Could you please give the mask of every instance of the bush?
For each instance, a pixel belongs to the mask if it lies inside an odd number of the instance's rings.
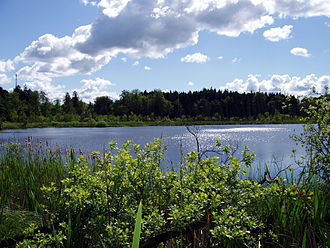
[[[306,156],[300,162],[303,166],[303,173],[305,176],[306,180],[311,180],[315,174],[319,178],[317,179],[323,180],[329,183],[330,161],[330,128],[329,124],[330,118],[330,101],[329,103],[330,96],[326,87],[324,95],[319,94],[318,98],[314,98],[310,97],[303,100],[309,107],[303,110],[307,116],[306,120],[308,124],[304,124],[304,131],[299,135],[293,135],[292,138],[305,149]]]
[[[187,157],[187,164],[178,172],[174,171],[162,172],[160,167],[163,157],[164,148],[158,138],[154,143],[146,144],[143,150],[137,145],[132,145],[128,141],[115,155],[116,143],[110,143],[110,150],[103,157],[98,153],[93,154],[97,162],[96,168],[90,168],[82,155],[76,163],[68,166],[68,176],[60,184],[43,187],[44,196],[47,200],[44,211],[57,231],[70,239],[64,239],[64,243],[69,242],[71,247],[97,246],[101,244],[110,247],[130,247],[135,220],[136,209],[141,201],[143,202],[143,214],[141,242],[145,243],[157,235],[176,232],[184,232],[193,228],[201,241],[219,245],[249,244],[250,247],[258,243],[263,235],[260,231],[263,225],[257,214],[251,206],[251,202],[259,201],[262,195],[268,194],[269,190],[251,181],[238,179],[239,174],[244,172],[242,166],[250,164],[253,155],[245,152],[244,162],[233,158],[226,164],[220,164],[216,158],[208,158],[204,160],[199,160],[196,152],[191,152]],[[188,235],[183,238],[174,240],[184,246],[194,241]],[[228,151],[226,146],[223,151]],[[207,231],[207,236],[203,235]],[[200,225],[195,227],[196,223]]]
[[[106,127],[109,125],[104,121],[99,121],[97,122],[96,122],[95,126],[98,127]]]

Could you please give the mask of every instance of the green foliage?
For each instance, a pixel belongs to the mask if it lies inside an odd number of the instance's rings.
[[[128,91],[124,90],[118,100],[114,101],[108,96],[98,96],[93,103],[84,103],[75,91],[71,95],[67,92],[61,104],[59,98],[53,102],[42,92],[33,91],[26,88],[22,89],[18,86],[12,93],[0,88],[0,121],[20,124],[12,127],[21,128],[28,128],[39,123],[39,128],[46,122],[49,127],[51,122],[59,123],[63,126],[104,126],[104,120],[107,126],[113,122],[123,126],[141,125],[145,123],[156,125],[179,125],[198,123],[208,124],[223,123],[236,123],[249,122],[265,123],[298,122],[297,116],[301,116],[299,109],[301,102],[293,96],[287,98],[282,94],[250,93],[246,94],[210,89],[192,92],[164,92],[157,90],[140,92],[139,90]],[[282,103],[287,104],[288,108],[281,108]],[[6,123],[3,128],[10,128]]]
[[[27,248],[25,247],[34,248],[44,248],[55,247],[59,248],[61,247],[65,247],[64,244],[65,237],[62,231],[53,230],[53,232],[51,233],[44,233],[39,231],[35,232],[35,225],[31,223],[30,227],[25,230],[24,234],[27,235],[33,235],[33,239],[25,239],[22,241],[18,243],[16,247],[21,248]]]
[[[293,135],[293,139],[303,147],[305,148],[306,156],[302,163],[307,180],[311,180],[315,174],[320,179],[329,182],[330,164],[330,123],[329,125],[330,117],[330,101],[329,103],[330,96],[327,87],[325,94],[317,96],[319,98],[305,98],[303,101],[308,107],[303,110],[306,112],[308,123],[304,125],[304,131],[299,135]]]
[[[36,212],[32,211],[13,210],[6,208],[4,208],[0,214],[0,240],[1,240],[13,237],[20,235],[28,228],[29,224],[33,224],[35,226],[39,227],[42,225],[41,218]]]
[[[154,143],[146,144],[143,150],[129,142],[125,143],[121,149],[114,153],[117,148],[116,143],[110,143],[109,151],[102,156],[95,152],[93,156],[97,158],[96,168],[90,168],[82,155],[76,163],[68,164],[67,169],[67,177],[61,181],[60,185],[52,184],[42,188],[46,200],[43,213],[48,216],[49,223],[57,223],[56,232],[64,235],[64,242],[67,246],[77,247],[96,246],[101,243],[110,247],[129,247],[133,238],[132,234],[135,221],[135,211],[140,201],[144,202],[144,217],[142,221],[141,241],[145,241],[157,234],[172,230],[182,230],[196,221],[201,221],[208,215],[210,219],[209,226],[210,240],[217,244],[245,243],[252,246],[264,236],[258,231],[263,225],[256,214],[251,208],[251,202],[257,201],[262,195],[267,194],[269,190],[251,181],[239,179],[239,174],[244,173],[242,161],[233,157],[227,164],[220,164],[216,158],[210,158],[199,161],[196,152],[189,153],[187,157],[187,163],[181,172],[170,171],[165,173],[160,170],[164,148],[158,139]],[[251,155],[245,150],[246,166],[251,162]],[[185,244],[189,243],[189,239],[181,241]]]

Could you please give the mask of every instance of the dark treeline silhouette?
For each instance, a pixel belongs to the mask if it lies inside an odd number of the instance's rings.
[[[135,90],[129,91],[123,90],[118,100],[114,100],[107,96],[103,96],[97,97],[93,103],[87,104],[80,99],[76,91],[71,96],[68,92],[62,100],[51,101],[44,92],[33,91],[27,88],[21,89],[18,85],[11,93],[0,87],[0,122],[18,122],[22,123],[43,122],[70,122],[75,121],[79,122],[102,121],[110,122],[113,121],[137,121],[172,120],[177,121],[182,120],[187,121],[224,121],[229,120],[234,121],[247,120],[251,121],[264,119],[273,120],[296,119],[302,115],[300,111],[302,104],[307,104],[295,97],[277,93],[268,93],[258,92],[242,93],[212,89],[204,89],[200,91],[179,92],[175,91],[165,92],[158,90],[154,90],[150,92]]]

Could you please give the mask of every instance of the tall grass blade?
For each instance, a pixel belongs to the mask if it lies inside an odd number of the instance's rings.
[[[314,219],[316,219],[318,213],[319,199],[318,185],[316,176],[314,176]]]
[[[71,246],[71,234],[72,230],[71,219],[71,215],[69,210],[68,216],[68,220],[67,235],[67,248],[70,248]]]
[[[304,235],[302,243],[302,248],[306,248],[306,244],[307,232],[307,228],[305,228],[304,233]]]
[[[138,248],[139,246],[140,237],[141,231],[142,213],[142,202],[140,202],[138,209],[136,220],[134,232],[133,239],[133,243],[132,248]]]

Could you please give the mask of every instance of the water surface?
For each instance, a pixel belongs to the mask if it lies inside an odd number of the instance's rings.
[[[0,132],[0,140],[2,143],[10,140],[14,140],[24,144],[28,136],[32,136],[34,141],[45,143],[46,141],[55,147],[55,144],[63,149],[73,146],[77,151],[79,147],[85,154],[89,154],[94,150],[104,151],[108,146],[108,142],[113,141],[117,141],[119,145],[128,140],[130,140],[134,143],[143,145],[148,142],[152,142],[156,138],[162,138],[164,144],[169,145],[165,154],[165,160],[164,165],[168,167],[172,161],[175,168],[178,167],[180,159],[180,142],[182,142],[184,154],[192,150],[196,150],[196,145],[195,140],[185,127],[179,126],[155,126],[153,127],[118,127],[96,128],[41,128],[29,129],[7,130]],[[262,165],[266,162],[270,163],[275,160],[279,163],[287,166],[293,163],[293,159],[290,157],[292,148],[297,148],[294,143],[289,137],[290,134],[302,132],[302,125],[298,124],[282,125],[218,125],[200,126],[200,130],[199,135],[202,148],[213,146],[218,139],[227,144],[238,145],[239,149],[236,153],[239,155],[245,146],[249,146],[251,151],[256,152],[256,158],[255,165]]]

